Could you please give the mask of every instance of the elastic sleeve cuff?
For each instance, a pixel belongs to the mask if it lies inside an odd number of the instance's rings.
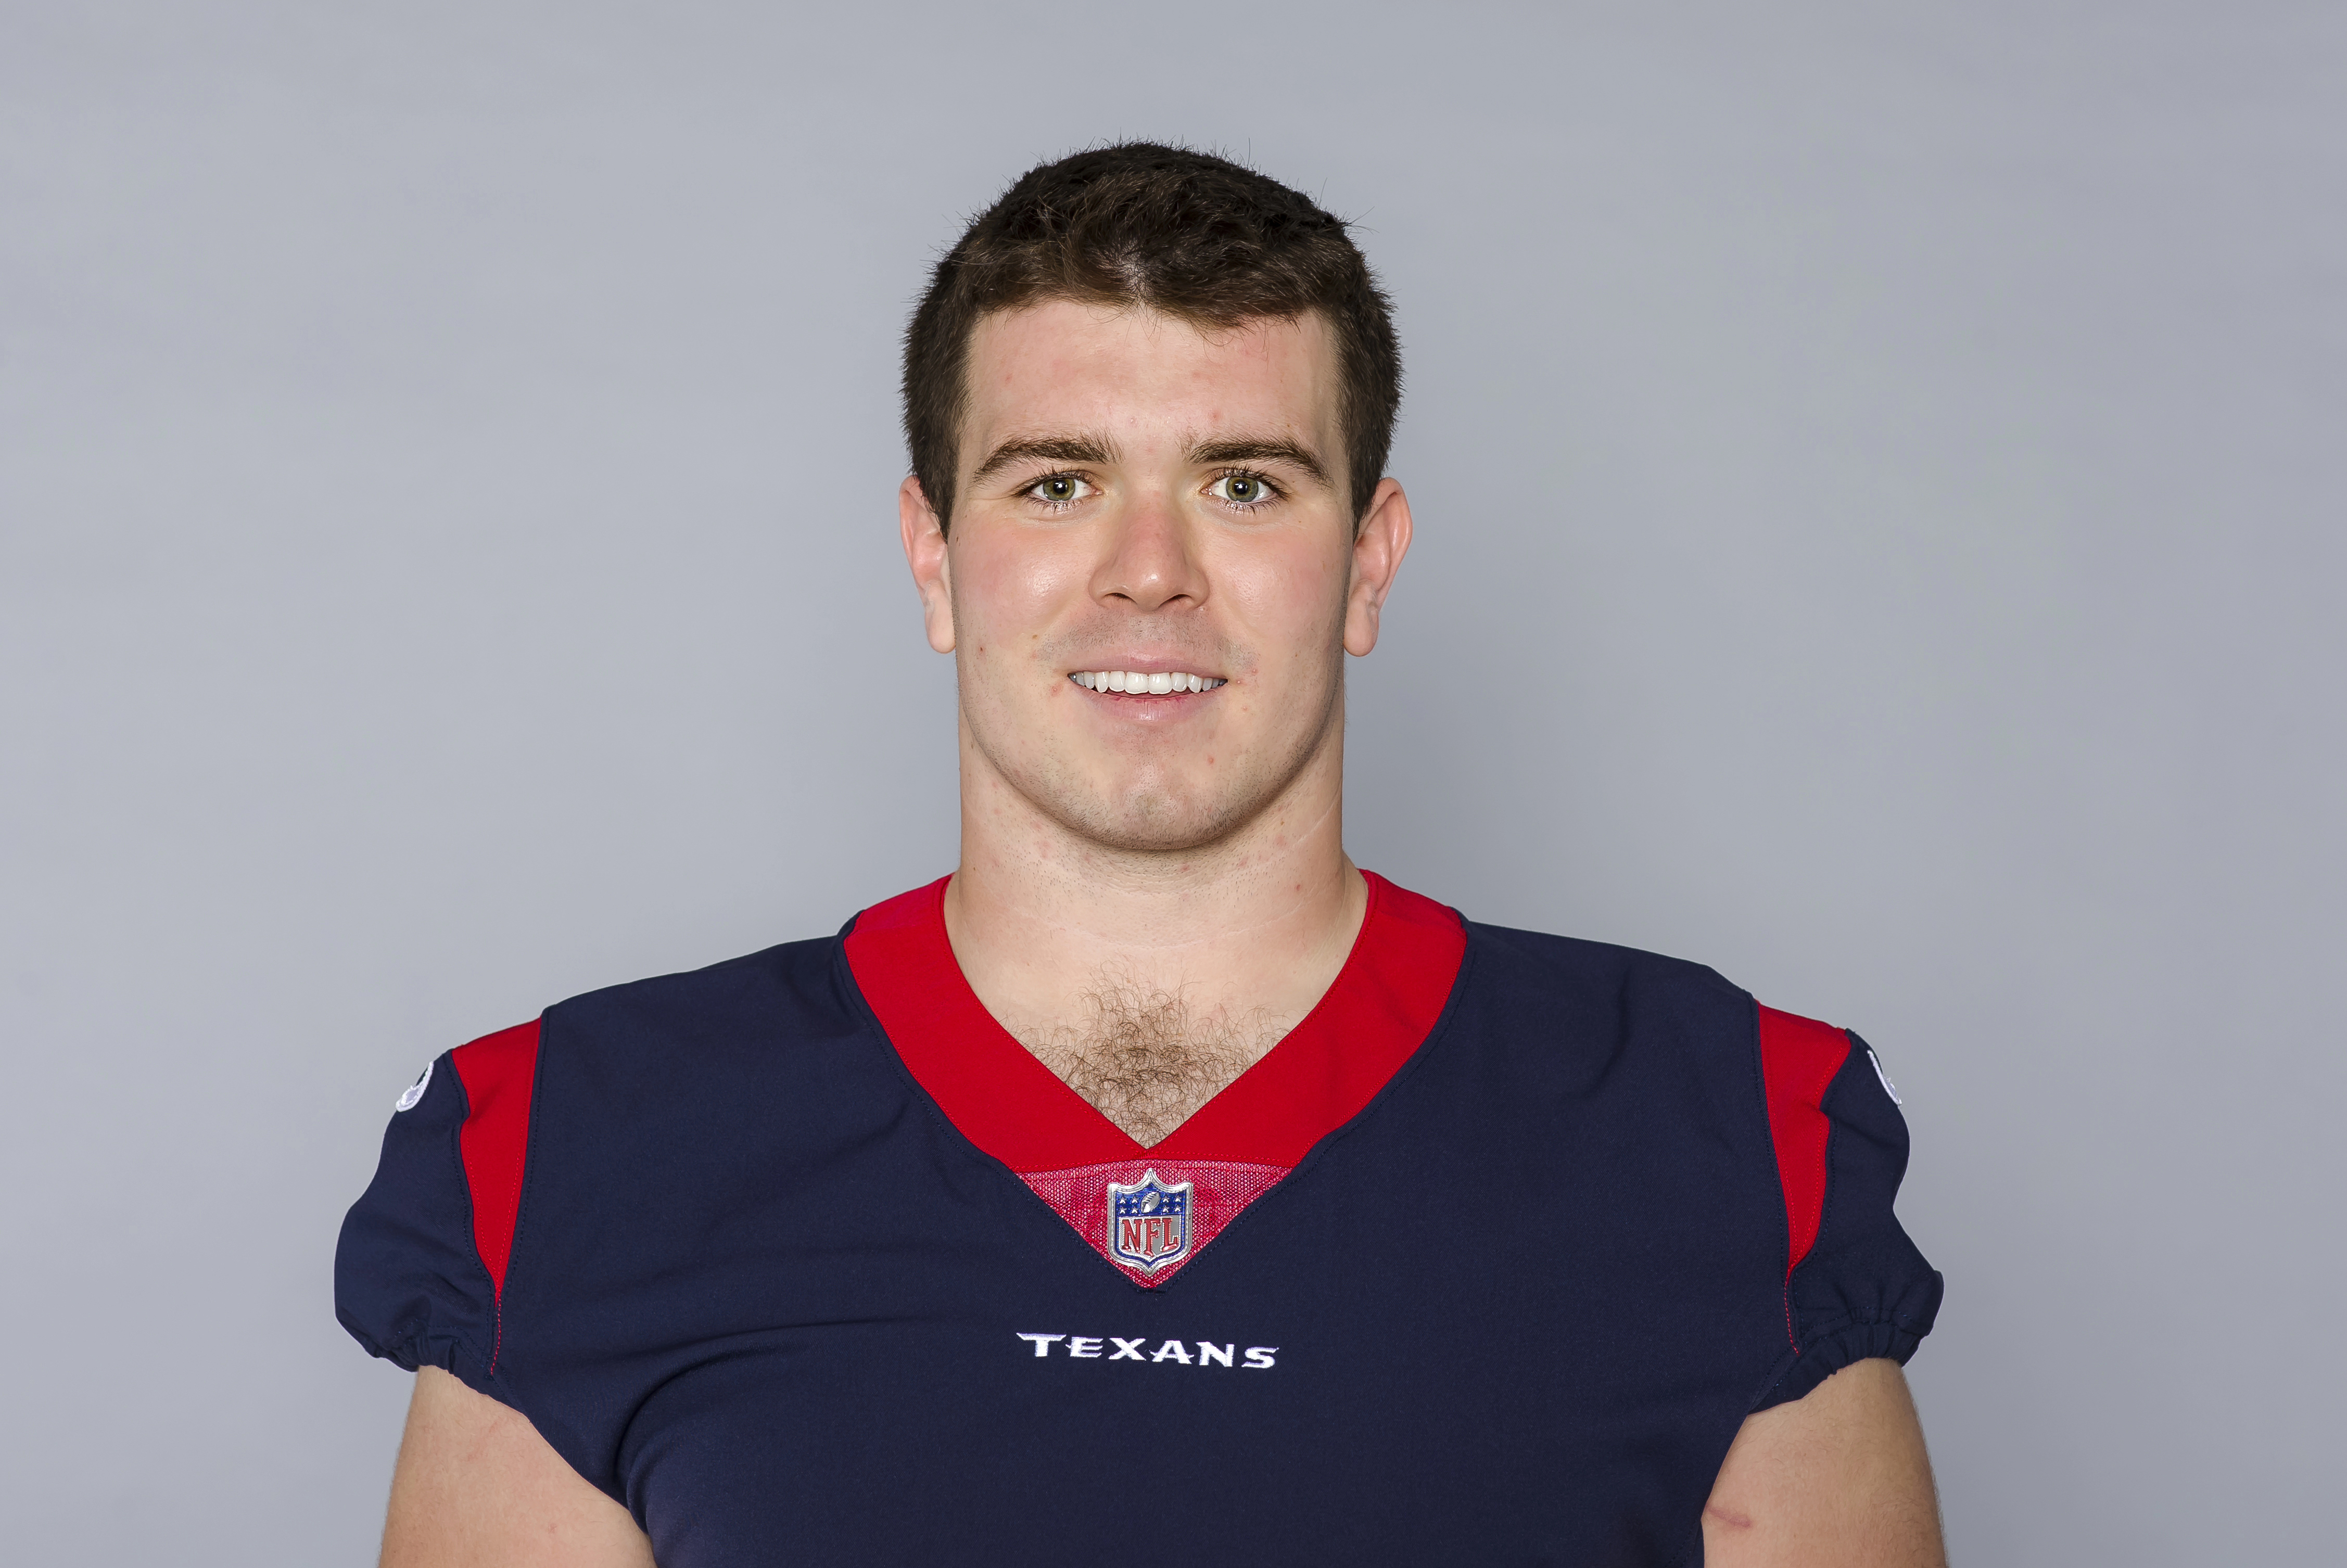
[[[375,1177],[344,1218],[333,1263],[337,1319],[368,1352],[410,1371],[436,1365],[486,1393],[498,1333],[496,1287],[477,1251],[470,1196],[459,1142],[470,1102],[446,1052],[390,1118]]]
[[[1922,1336],[1891,1322],[1853,1323],[1814,1339],[1751,1408],[1756,1411],[1804,1397],[1835,1373],[1862,1359],[1890,1358],[1904,1366],[1920,1346]]]

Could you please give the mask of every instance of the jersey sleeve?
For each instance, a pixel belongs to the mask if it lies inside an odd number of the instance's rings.
[[[1763,1079],[1787,1215],[1785,1330],[1792,1353],[1781,1374],[1754,1405],[1756,1409],[1800,1398],[1843,1367],[1872,1357],[1906,1362],[1932,1327],[1944,1284],[1904,1231],[1892,1210],[1910,1152],[1905,1121],[1873,1051],[1854,1033],[1762,1007],[1759,1030]]]
[[[511,1401],[496,1380],[501,1342],[500,1296],[519,1210],[538,1027],[534,1021],[442,1054],[400,1101],[385,1133],[376,1174],[343,1225],[334,1265],[337,1319],[367,1351],[411,1371],[426,1364],[447,1369],[477,1390]]]

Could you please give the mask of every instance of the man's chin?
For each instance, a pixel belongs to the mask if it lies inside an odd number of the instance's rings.
[[[1209,848],[1229,838],[1252,814],[1245,801],[1209,801],[1155,789],[1140,789],[1119,794],[1040,803],[1066,829],[1107,849],[1134,854],[1176,854]]]
[[[1214,848],[1236,839],[1269,808],[1310,760],[1310,748],[1301,748],[1287,768],[1266,768],[1255,756],[1225,754],[1219,765],[1169,765],[1169,759],[1078,758],[1050,753],[999,752],[986,745],[986,733],[974,723],[968,731],[996,778],[1033,809],[1072,835],[1110,852],[1146,855],[1178,855]]]

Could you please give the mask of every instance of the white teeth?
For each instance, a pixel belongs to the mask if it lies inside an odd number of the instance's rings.
[[[1133,693],[1164,694],[1209,692],[1227,682],[1224,680],[1188,672],[1145,673],[1141,671],[1102,671],[1073,672],[1070,678],[1088,690]]]

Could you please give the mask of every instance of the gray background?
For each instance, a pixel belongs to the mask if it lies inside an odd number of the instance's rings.
[[[821,932],[953,859],[950,665],[926,651],[893,535],[895,337],[933,253],[1025,163],[1119,134],[1228,149],[1353,215],[1400,305],[1410,390],[1396,456],[1422,529],[1375,657],[1355,667],[1351,843],[1360,860],[1478,916],[1697,956],[1776,1004],[1865,1030],[1905,1092],[1917,1150],[1901,1212],[1952,1285],[1941,1327],[1913,1366],[1958,1559],[1973,1563],[2312,1562],[2338,1552],[2340,1100],[2342,459],[2347,420],[2347,12],[2333,5],[907,7],[0,4],[0,1040],[5,1047],[0,1503],[12,1561],[314,1564],[370,1562],[408,1379],[360,1354],[331,1318],[329,1254],[396,1093],[433,1053],[578,990]]]

